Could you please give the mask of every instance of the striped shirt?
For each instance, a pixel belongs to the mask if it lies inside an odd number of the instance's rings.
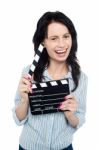
[[[21,134],[20,137],[19,143],[24,149],[29,150],[60,150],[67,147],[71,144],[73,139],[73,135],[77,129],[81,127],[85,121],[86,103],[87,82],[87,77],[81,70],[80,81],[79,79],[79,84],[76,90],[73,92],[72,93],[76,98],[78,102],[78,107],[76,112],[75,113],[75,117],[76,115],[79,119],[79,123],[76,128],[73,128],[68,122],[63,112],[54,113],[39,115],[32,115],[29,107],[28,113],[25,119],[21,121],[17,118],[16,113],[15,111],[17,106],[20,102],[21,98],[19,93],[18,91],[16,92],[15,101],[15,106],[13,109],[13,116],[15,121],[17,125],[23,125],[23,129]],[[73,89],[74,84],[71,73],[71,69],[69,69],[69,71],[67,75],[64,77],[69,79],[69,82],[70,90]],[[43,74],[45,78],[45,81],[49,81],[52,80],[46,69]],[[28,73],[29,69],[29,67],[26,67],[23,72],[24,74]]]

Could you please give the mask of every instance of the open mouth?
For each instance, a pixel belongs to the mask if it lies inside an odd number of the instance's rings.
[[[58,54],[62,54],[66,53],[66,50],[56,50],[55,52]]]

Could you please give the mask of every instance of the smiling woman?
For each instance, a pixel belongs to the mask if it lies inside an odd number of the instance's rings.
[[[33,39],[35,54],[37,53],[39,45],[42,44],[44,47],[37,65],[34,71],[32,78],[28,78],[28,74],[30,66],[26,67],[23,72],[18,88],[15,99],[15,106],[13,110],[13,114],[15,121],[18,125],[24,125],[20,139],[19,144],[19,150],[64,150],[73,150],[72,144],[73,140],[73,136],[75,131],[82,126],[85,121],[86,103],[87,82],[87,78],[85,74],[81,71],[80,66],[78,62],[76,54],[77,50],[77,34],[74,25],[70,19],[64,14],[61,12],[58,11],[54,12],[47,12],[39,19],[36,30],[34,34]],[[28,93],[32,93],[32,82],[38,82],[45,81],[43,82],[54,80],[60,80],[66,78],[69,80],[70,94],[64,97],[64,101],[59,105],[59,109],[63,111],[60,112],[40,115],[35,115],[37,116],[31,114],[29,102]]]
[[[55,22],[53,21],[52,23],[48,25],[48,31],[47,36],[44,41],[43,43],[45,48],[46,46],[47,52],[48,54],[53,61],[56,60],[57,62],[59,61],[64,63],[64,62],[67,58],[70,52],[70,51],[72,44],[72,39],[67,27],[61,23],[57,22]]]

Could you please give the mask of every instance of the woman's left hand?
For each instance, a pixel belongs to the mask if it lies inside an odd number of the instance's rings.
[[[78,104],[76,99],[73,95],[69,94],[71,95],[66,96],[64,101],[60,104],[59,109],[63,110],[66,116],[68,116],[72,115],[76,112]]]

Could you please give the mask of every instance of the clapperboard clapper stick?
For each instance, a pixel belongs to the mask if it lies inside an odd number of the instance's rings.
[[[32,76],[37,65],[40,58],[40,56],[43,50],[43,45],[42,47],[41,43],[37,51],[33,61],[30,67],[28,74],[28,75],[31,79],[31,75]]]
[[[55,80],[37,83],[33,83],[32,86],[33,93],[29,93],[28,96],[29,96],[29,100],[31,112],[32,115],[36,115],[52,113],[60,112],[61,110],[57,107],[59,107],[60,103],[64,101],[64,97],[70,93],[69,88],[69,84],[68,79],[63,79],[61,80]],[[41,45],[38,50],[40,52],[36,54],[34,58],[33,62],[30,68],[29,73],[28,73],[30,77],[31,77],[35,69],[38,62],[43,49],[43,48]]]

